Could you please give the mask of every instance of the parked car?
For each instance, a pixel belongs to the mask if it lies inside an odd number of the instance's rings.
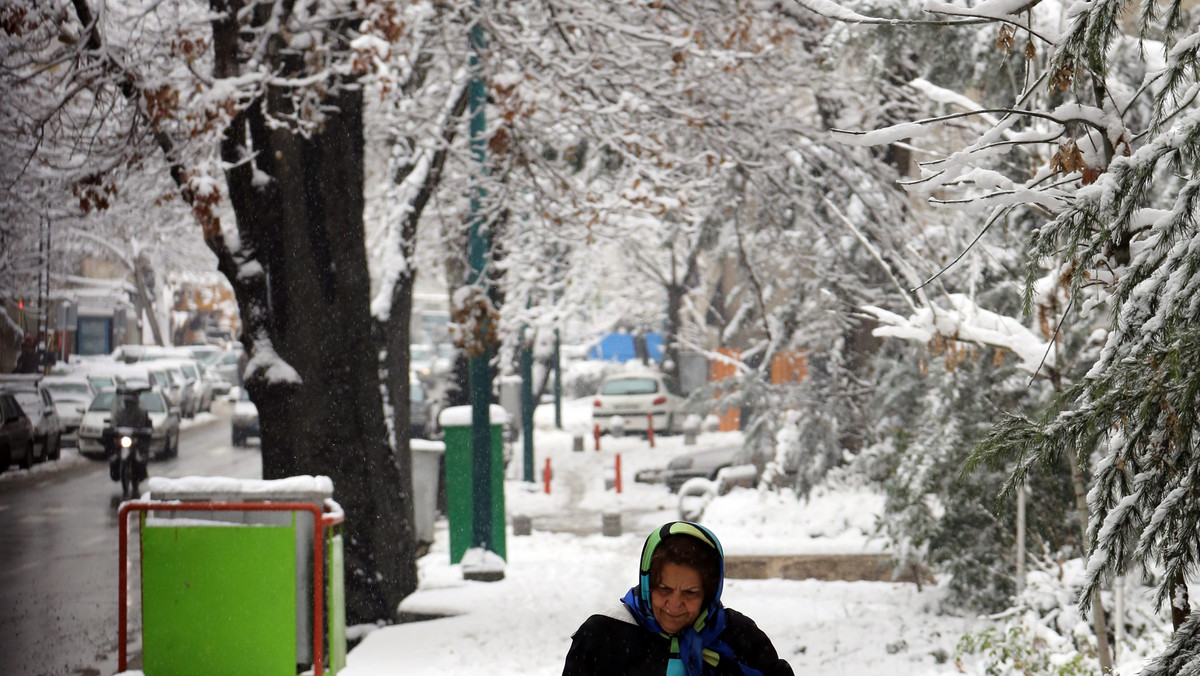
[[[234,349],[225,351],[211,362],[210,369],[231,385],[240,385],[239,370],[239,359],[243,353],[243,350]]]
[[[188,350],[194,359],[202,365],[207,365],[213,359],[219,355],[224,351],[220,346],[207,344],[184,345],[184,349]]]
[[[182,389],[181,402],[182,415],[186,418],[194,417],[197,412],[211,410],[213,390],[210,382],[204,380],[201,375],[201,368],[195,360],[187,359],[169,358],[171,359],[157,359],[152,362],[152,366],[169,370],[177,379],[181,378],[184,384]]]
[[[149,452],[160,457],[175,457],[178,452],[180,429],[179,410],[171,405],[162,391],[155,386],[140,390],[139,399],[141,405],[149,414],[153,428]],[[84,413],[79,432],[79,449],[81,454],[89,457],[103,459],[107,454],[103,441],[104,430],[109,426],[116,388],[106,388],[96,395]]]
[[[420,379],[413,375],[410,379],[410,426],[412,438],[432,438],[436,431],[437,404],[435,399],[431,397]]]
[[[231,439],[233,447],[245,446],[247,441],[251,437],[260,437],[259,416],[256,404],[250,400],[248,392],[245,388],[239,388],[238,398],[235,403],[232,416]]]
[[[721,469],[737,464],[737,456],[740,450],[738,445],[717,448],[700,450],[676,456],[669,461],[662,477],[664,482],[672,492],[678,492],[680,487],[688,480],[699,477],[715,481],[718,473]]]
[[[81,399],[88,403],[99,390],[83,375],[50,375],[42,378],[40,382],[45,389],[49,390],[57,405],[60,399]]]
[[[207,366],[203,368],[203,378],[208,384],[213,394],[213,397],[228,395],[233,387],[232,383],[226,380],[213,369]]]
[[[645,432],[650,426],[651,416],[655,433],[669,433],[682,425],[683,412],[682,407],[683,399],[668,376],[655,371],[630,371],[607,376],[602,382],[593,402],[592,418],[594,424],[599,426],[602,433],[612,431],[612,421],[615,416],[621,416],[624,422],[624,429],[633,432]]]
[[[0,391],[0,458],[4,459],[0,467],[1,472],[15,461],[23,468],[31,468],[34,458],[34,436],[32,423],[21,407],[12,393],[7,391]]]
[[[0,387],[12,393],[34,427],[35,462],[58,459],[61,453],[62,439],[62,426],[54,402],[53,396],[43,383],[44,376],[32,375],[10,375],[0,376]]]
[[[97,391],[86,377],[81,375],[51,375],[43,378],[41,383],[52,395],[62,430],[61,442],[63,446],[74,447],[78,445],[78,430],[84,411]]]
[[[87,379],[94,393],[98,393],[102,389],[108,387],[116,387],[122,384],[131,373],[127,364],[110,360],[95,360],[85,362],[75,363],[63,373],[70,375],[81,376]]]

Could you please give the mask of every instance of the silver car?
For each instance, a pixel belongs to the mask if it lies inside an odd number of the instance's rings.
[[[74,447],[78,445],[78,430],[84,411],[98,390],[86,377],[65,375],[61,376],[50,375],[42,379],[42,386],[51,393],[62,430],[61,442],[63,446]]]
[[[684,399],[678,392],[669,377],[662,373],[653,371],[632,371],[608,376],[603,381],[593,403],[592,420],[602,433],[614,431],[613,419],[619,416],[622,420],[624,429],[633,432],[645,433],[652,423],[655,433],[670,433],[682,425],[684,412],[682,406]]]
[[[42,383],[43,376],[8,375],[0,379],[0,386],[11,392],[33,425],[34,431],[34,455],[37,462],[58,459],[60,455],[62,442],[62,427],[52,396]]]
[[[180,420],[178,408],[172,406],[159,388],[143,389],[139,396],[139,402],[149,415],[153,427],[150,445],[150,454],[162,457],[173,457],[177,455],[180,431]],[[108,454],[103,442],[104,430],[109,426],[116,388],[106,388],[96,395],[84,414],[79,433],[79,450],[82,455],[95,458],[103,458]]]

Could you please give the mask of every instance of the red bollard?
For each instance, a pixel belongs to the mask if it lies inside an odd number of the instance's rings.
[[[594,427],[594,431],[595,451],[600,451],[600,444],[601,432],[600,428],[597,423]]]
[[[648,439],[650,448],[655,448],[655,437],[653,419],[653,415],[649,413],[647,415],[648,422],[647,433],[647,439]]]
[[[551,480],[552,476],[551,465],[551,460],[548,456],[545,461],[545,467],[543,472],[544,486],[544,491],[547,495],[551,493]]]
[[[616,471],[614,484],[616,493],[622,493],[621,464],[621,456],[618,452],[615,459],[615,471]]]

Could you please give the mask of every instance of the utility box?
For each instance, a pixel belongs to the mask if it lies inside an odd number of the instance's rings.
[[[142,671],[148,676],[210,676],[248,674],[259,676],[295,676],[298,666],[311,665],[316,674],[336,674],[345,664],[344,570],[342,536],[334,527],[343,522],[341,510],[332,499],[333,487],[330,478],[305,476],[272,481],[258,481],[216,477],[150,478],[148,500],[123,503],[120,511],[122,564],[121,579],[119,665],[124,671],[125,654],[128,513],[139,513],[142,616]]]
[[[439,424],[444,431],[447,515],[449,530],[450,560],[452,564],[460,563],[466,551],[474,546],[473,537],[475,494],[475,484],[472,442],[472,406],[458,406],[443,409],[439,415]],[[505,465],[503,430],[509,416],[503,407],[492,403],[489,407],[490,447],[482,452],[490,453],[491,475],[488,480],[491,491],[491,516],[489,550],[506,560],[506,538],[503,476]]]

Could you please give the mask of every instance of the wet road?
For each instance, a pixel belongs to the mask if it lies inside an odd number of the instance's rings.
[[[0,476],[0,674],[27,676],[109,676],[117,671],[118,541],[116,508],[120,495],[120,485],[109,479],[107,463],[66,456],[59,464],[38,465],[32,472],[11,468]],[[257,448],[233,448],[230,443],[229,403],[217,402],[212,415],[203,415],[182,431],[178,458],[151,462],[150,476],[204,475],[260,478],[261,462]]]

